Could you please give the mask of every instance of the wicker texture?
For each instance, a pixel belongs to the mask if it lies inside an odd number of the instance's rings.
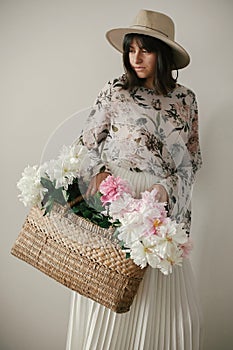
[[[118,313],[128,312],[144,274],[145,270],[135,265],[131,259],[126,259],[124,253],[118,245],[111,240],[113,231],[102,228],[78,216],[59,205],[55,205],[52,211],[49,215],[44,216],[40,208],[36,207],[32,207],[28,215],[20,233],[11,251],[12,254],[30,264],[62,284],[75,291],[83,295],[92,299]]]

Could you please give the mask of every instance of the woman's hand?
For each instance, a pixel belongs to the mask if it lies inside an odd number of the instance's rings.
[[[157,184],[154,185],[148,190],[151,191],[154,189],[158,190],[157,191],[157,194],[155,195],[155,199],[159,201],[160,202],[166,202],[167,204],[168,200],[168,194],[166,190],[163,185]]]
[[[88,199],[89,197],[94,195],[99,189],[99,187],[102,181],[105,180],[106,177],[110,175],[110,173],[106,172],[103,172],[99,173],[93,177],[92,178],[88,187],[86,194],[86,198]]]

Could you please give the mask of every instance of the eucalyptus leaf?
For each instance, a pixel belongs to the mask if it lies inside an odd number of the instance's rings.
[[[43,177],[42,176],[40,180],[42,187],[43,185],[43,187],[48,189],[48,191],[53,191],[55,187],[53,183],[50,179]]]

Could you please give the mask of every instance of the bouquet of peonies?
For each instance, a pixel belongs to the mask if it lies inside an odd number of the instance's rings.
[[[171,274],[173,265],[181,265],[184,257],[188,256],[192,246],[182,226],[169,218],[165,208],[165,204],[155,201],[156,190],[142,192],[140,199],[135,199],[128,183],[121,178],[110,175],[101,183],[98,193],[89,200],[79,200],[84,199],[87,188],[87,180],[79,174],[84,161],[86,149],[79,145],[63,146],[57,159],[47,162],[40,166],[26,167],[17,185],[21,193],[18,198],[27,206],[37,205],[45,210],[44,216],[52,210],[54,203],[65,205],[69,204],[75,214],[79,215],[103,228],[116,227],[115,236],[128,257],[132,259],[136,264],[143,268],[149,264],[151,267],[160,269],[163,274]]]
[[[156,190],[142,192],[140,199],[135,199],[128,183],[118,177],[108,176],[101,184],[99,189],[102,194],[101,199],[102,203],[107,209],[104,213],[109,215],[113,220],[119,220],[120,224],[116,231],[117,237],[126,253],[135,263],[143,268],[149,264],[151,267],[160,269],[161,272],[166,275],[172,272],[173,265],[181,265],[184,257],[187,257],[192,248],[192,244],[187,236],[182,224],[178,224],[169,218],[165,209],[165,203],[160,203],[155,200]]]

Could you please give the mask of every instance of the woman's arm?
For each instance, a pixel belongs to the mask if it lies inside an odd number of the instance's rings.
[[[196,99],[194,93],[192,97],[193,99],[190,108],[190,129],[188,138],[182,160],[180,164],[173,168],[172,173],[153,187],[160,185],[158,195],[161,199],[158,200],[163,201],[167,195],[167,199],[169,214],[179,222],[186,222],[188,227],[190,220],[190,206],[192,189],[198,169],[201,167],[202,161],[199,142],[198,123],[198,112]]]
[[[109,104],[111,101],[111,85],[109,82],[101,91],[98,96],[86,122],[84,129],[80,137],[80,141],[84,147],[88,150],[84,164],[86,168],[82,169],[82,173],[85,174],[85,178],[89,180],[89,185],[86,194],[87,198],[88,197],[95,194],[98,190],[100,183],[111,173],[107,166],[102,157],[102,151],[104,144],[106,140],[109,135],[109,131],[111,123],[109,112],[108,114]]]

